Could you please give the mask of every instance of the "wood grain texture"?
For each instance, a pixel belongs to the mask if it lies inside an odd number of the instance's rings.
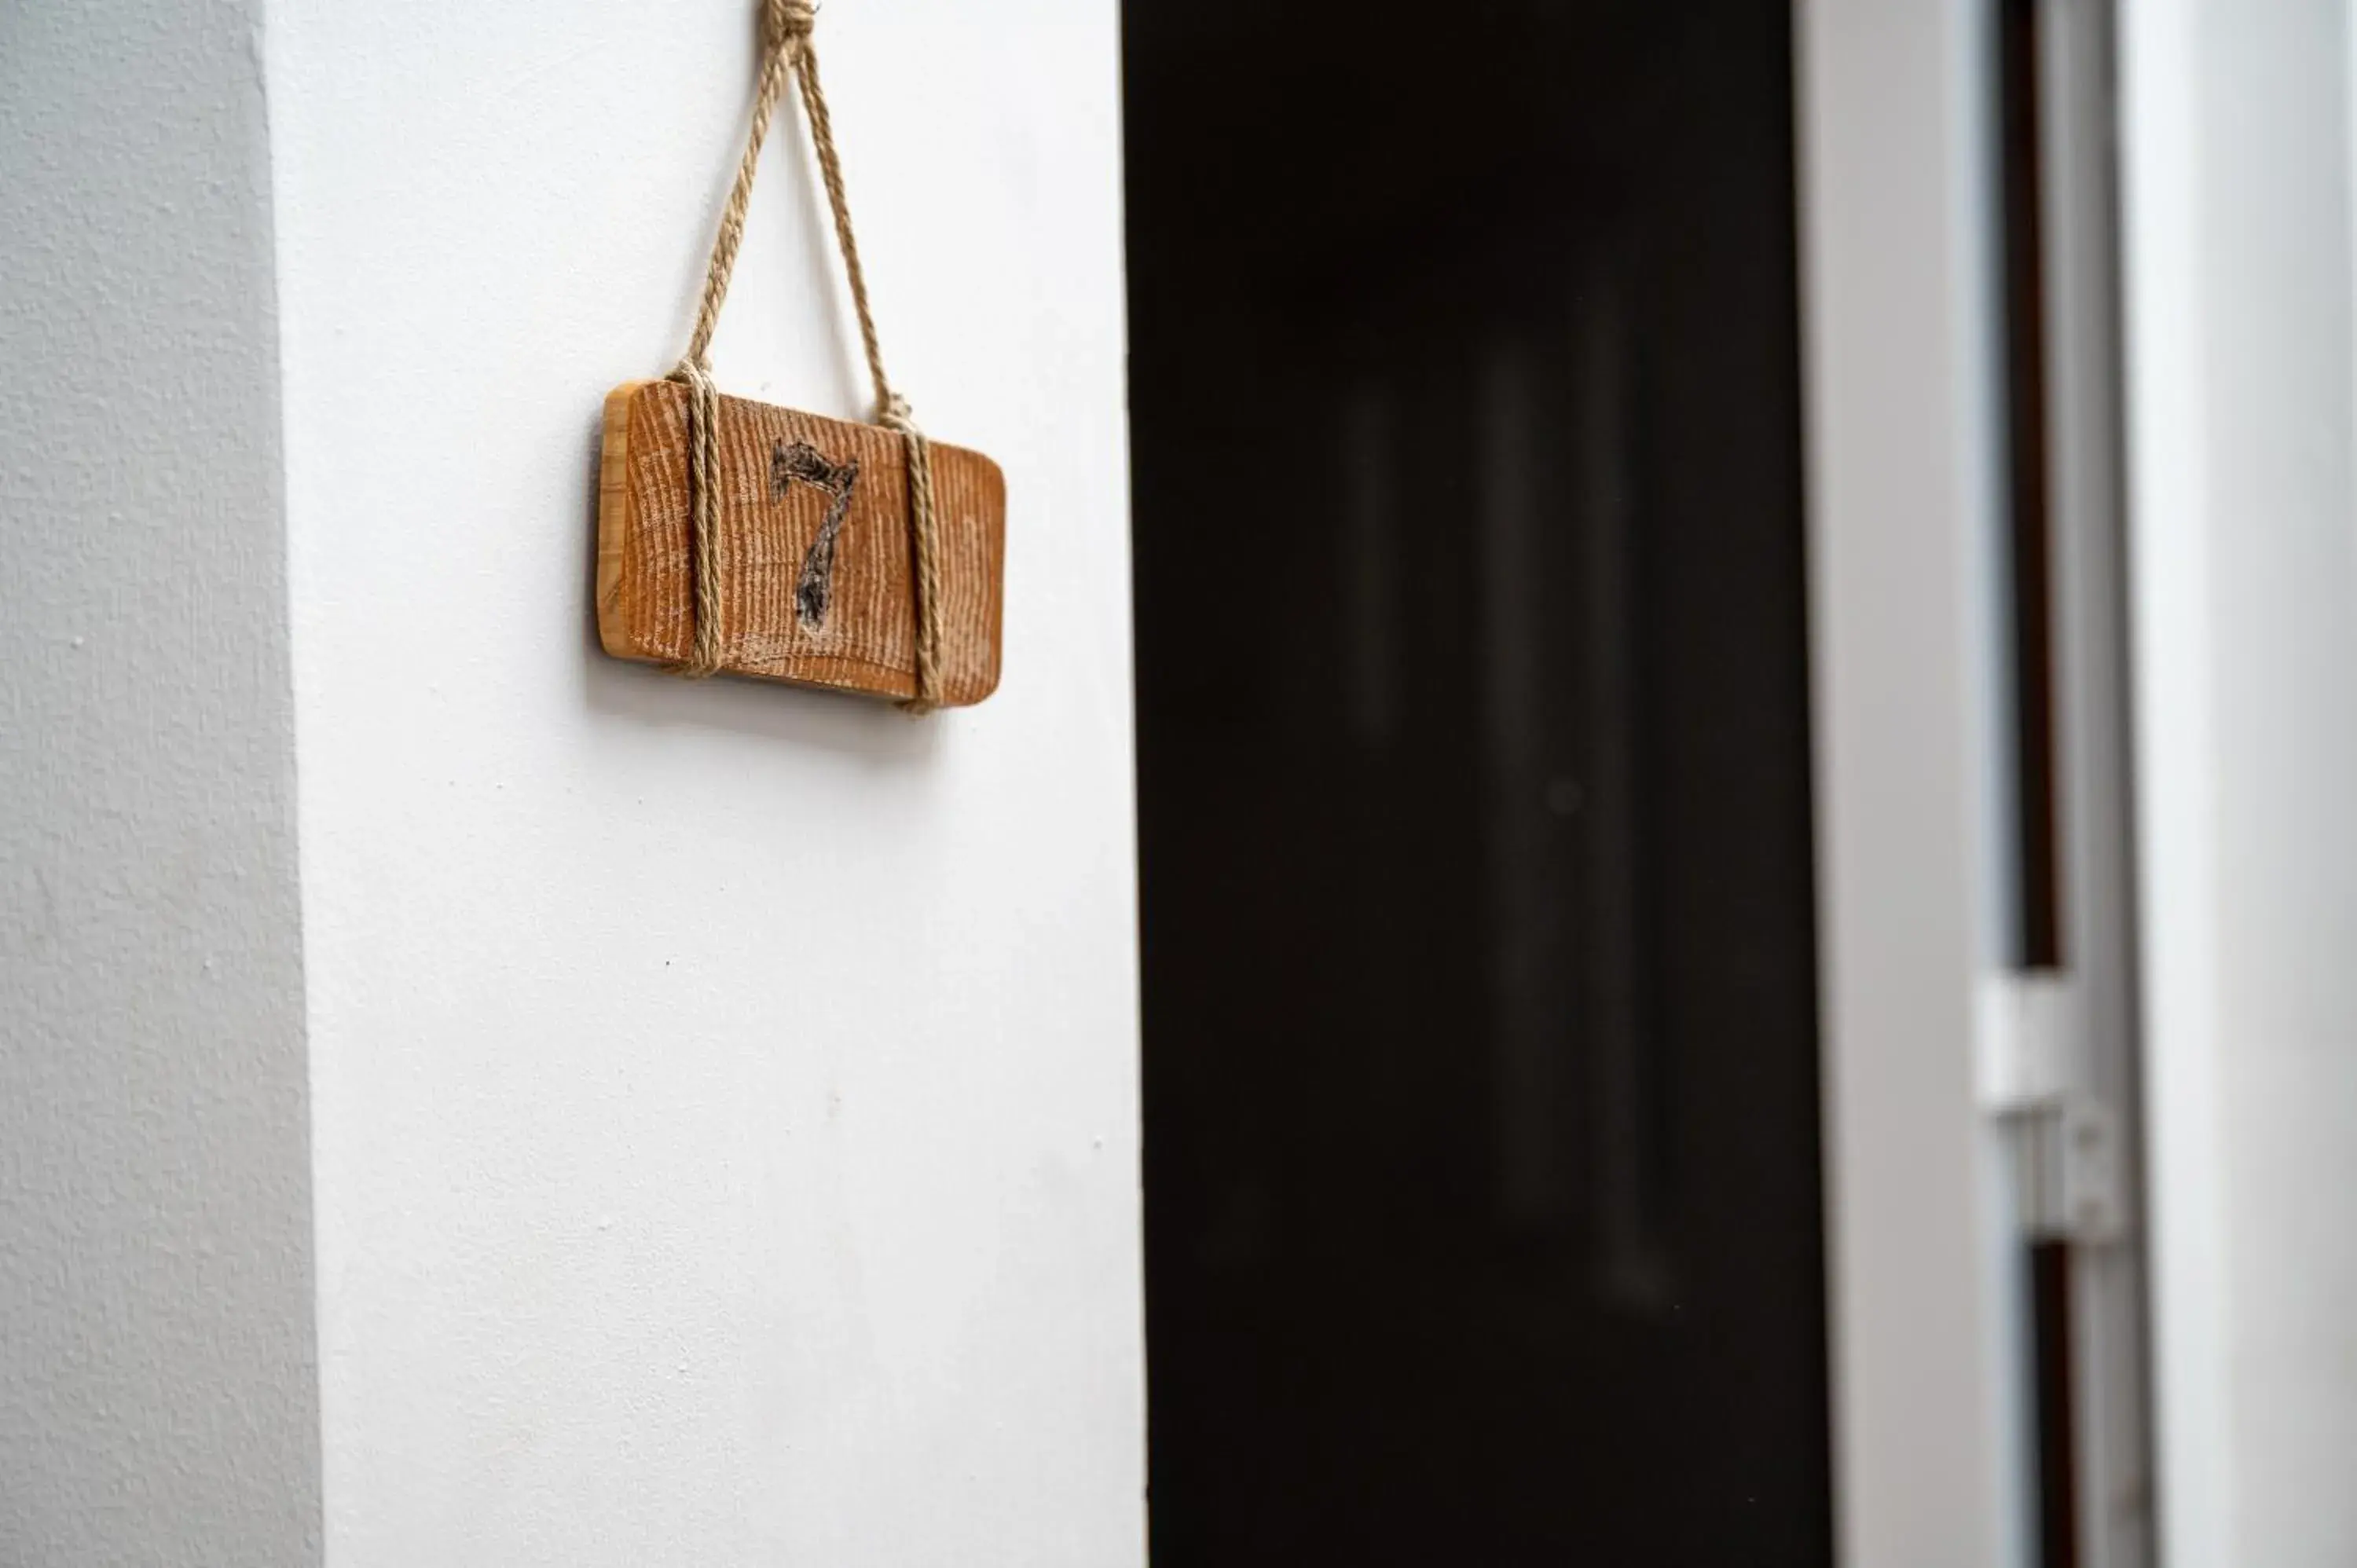
[[[902,699],[914,694],[916,612],[904,444],[895,432],[724,396],[719,401],[715,521],[722,575],[723,672]],[[608,654],[633,660],[677,664],[689,655],[694,628],[685,387],[651,380],[619,386],[605,402],[596,594],[600,639]],[[982,455],[936,442],[931,445],[942,589],[939,704],[978,703],[997,686],[1000,666],[1006,489],[1000,469]],[[830,557],[821,537],[839,500],[843,502]]]

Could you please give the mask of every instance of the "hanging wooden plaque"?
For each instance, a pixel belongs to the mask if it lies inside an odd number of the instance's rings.
[[[721,395],[717,407],[712,527],[722,585],[718,634],[720,672],[907,699],[915,696],[918,617],[904,440],[897,432]],[[621,658],[675,666],[688,658],[695,629],[686,387],[670,381],[642,381],[619,386],[605,403],[596,588],[599,637],[607,652]],[[939,443],[930,443],[939,596],[935,705],[978,703],[996,687],[1000,670],[1006,489],[1000,469],[985,456]]]
[[[753,116],[713,248],[689,349],[667,380],[629,382],[610,393],[604,408],[596,599],[601,642],[609,653],[695,677],[728,673],[896,698],[914,713],[981,702],[999,682],[1006,486],[999,469],[980,454],[928,441],[886,374],[811,38],[816,13],[811,0],[762,0],[764,48]],[[846,423],[718,394],[707,353],[729,287],[764,135],[790,82],[799,85],[875,392],[877,425]]]

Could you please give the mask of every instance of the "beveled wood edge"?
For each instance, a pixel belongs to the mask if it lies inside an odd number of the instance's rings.
[[[662,663],[629,642],[613,611],[622,576],[631,504],[628,475],[628,435],[630,409],[638,392],[651,382],[644,378],[621,383],[608,393],[603,404],[596,570],[594,591],[600,644],[608,655],[631,661]]]

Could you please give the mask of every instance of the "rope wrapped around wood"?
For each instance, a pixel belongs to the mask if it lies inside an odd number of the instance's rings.
[[[940,582],[929,446],[905,399],[893,391],[884,366],[812,38],[816,12],[808,0],[764,0],[763,59],[747,143],[716,236],[690,345],[669,378],[686,386],[694,627],[689,656],[673,671],[688,678],[710,677],[726,663],[726,575],[714,514],[718,463],[716,431],[719,395],[710,371],[709,349],[736,263],[760,151],[790,78],[798,83],[852,296],[876,402],[873,422],[899,435],[906,456],[915,607],[915,694],[901,704],[915,713],[931,712],[938,693]]]

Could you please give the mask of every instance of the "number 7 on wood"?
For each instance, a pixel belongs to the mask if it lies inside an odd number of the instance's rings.
[[[784,499],[794,482],[807,483],[830,494],[834,499],[802,562],[795,589],[797,614],[803,625],[815,628],[823,623],[828,607],[838,539],[849,510],[860,466],[855,457],[838,465],[831,463],[806,441],[779,442],[773,450],[770,467],[771,499]]]
[[[917,608],[903,437],[879,426],[839,421],[722,395],[716,441],[725,460],[713,491],[725,632],[722,668],[727,673],[902,698],[913,694]],[[606,403],[596,588],[600,641],[615,656],[675,666],[690,653],[695,621],[686,387],[668,381],[625,383]],[[981,701],[997,683],[1002,618],[1006,480],[986,456],[935,441],[931,469],[940,545],[942,660],[936,703],[952,707]]]

